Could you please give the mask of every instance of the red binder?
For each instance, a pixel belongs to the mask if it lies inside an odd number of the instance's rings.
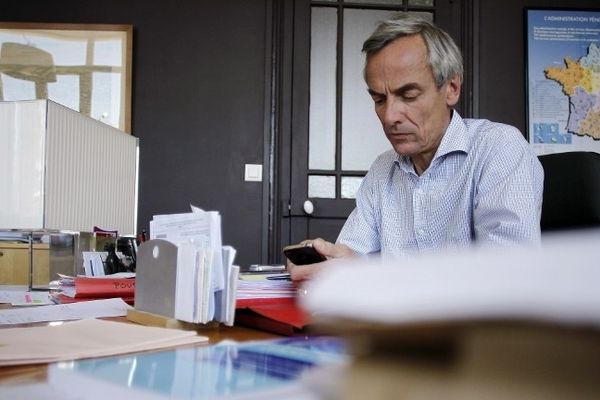
[[[61,289],[57,292],[51,294],[52,299],[57,302],[64,303],[71,303],[80,301],[102,299],[120,297],[129,304],[133,304],[135,292],[135,278],[128,278],[100,277],[94,278],[80,276],[73,278],[73,285],[61,285]]]
[[[77,297],[73,298],[60,293],[51,293],[51,298],[55,303],[62,304],[67,304],[79,302],[83,301],[98,300],[102,300],[107,298],[116,297],[120,297],[118,296],[102,297]],[[120,296],[127,304],[134,306],[134,297],[126,297]]]
[[[130,297],[134,296],[135,290],[135,278],[101,278],[75,277],[75,289],[76,293],[75,297]]]
[[[257,299],[241,299],[236,302],[236,309],[235,324],[240,325],[288,336],[298,335],[305,332],[309,324],[309,315],[303,310],[298,305],[295,298],[261,298]]]

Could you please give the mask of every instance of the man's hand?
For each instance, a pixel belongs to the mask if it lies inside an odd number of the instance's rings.
[[[320,238],[310,241],[315,250],[329,259],[336,259],[346,257],[352,257],[357,254],[347,246],[342,244],[335,244],[324,240]],[[309,279],[328,265],[328,261],[299,266],[292,263],[288,259],[287,268],[291,278],[294,281],[301,281]]]

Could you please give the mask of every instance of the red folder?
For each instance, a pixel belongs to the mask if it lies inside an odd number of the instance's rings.
[[[94,297],[98,298],[117,297],[133,297],[135,292],[135,278],[99,278],[77,277],[74,279],[75,285],[75,298],[84,298]]]
[[[241,299],[237,301],[236,308],[235,325],[242,325],[283,335],[290,336],[304,333],[310,321],[308,314],[301,309],[297,303],[295,298],[260,298],[256,299]]]
[[[79,302],[83,301],[98,300],[102,300],[108,297],[70,297],[60,293],[52,293],[51,296],[53,302],[60,304],[67,304]],[[124,297],[120,296],[125,302],[130,305],[134,306],[134,297]],[[116,297],[114,296],[110,296],[111,297]]]

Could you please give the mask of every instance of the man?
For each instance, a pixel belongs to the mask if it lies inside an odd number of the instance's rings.
[[[472,245],[497,246],[516,244],[539,244],[543,178],[542,167],[521,133],[514,127],[485,120],[462,119],[453,108],[459,100],[463,70],[461,52],[448,34],[421,17],[399,12],[393,19],[382,22],[363,45],[366,61],[364,77],[385,134],[393,148],[376,159],[365,177],[357,194],[356,207],[347,220],[335,244],[319,239],[312,241],[317,251],[329,258],[336,258],[380,253],[384,257],[404,257],[431,251]],[[307,266],[288,265],[293,280],[306,279],[326,265],[328,261]]]

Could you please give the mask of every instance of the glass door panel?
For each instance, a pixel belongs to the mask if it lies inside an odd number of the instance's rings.
[[[336,126],[336,73],[337,17],[337,9],[328,7],[312,7],[311,14],[310,86],[309,125],[309,169],[335,170]]]
[[[367,170],[378,154],[392,148],[384,134],[380,123],[374,111],[373,102],[367,91],[367,87],[363,77],[364,62],[365,58],[361,51],[363,42],[372,32],[380,21],[392,16],[395,11],[383,10],[345,9],[344,14],[343,54],[342,69],[343,73],[342,88],[342,160],[341,167],[342,171],[363,171]]]
[[[454,27],[454,33],[459,32],[462,2],[435,2],[431,0],[314,1],[298,0],[290,3],[293,11],[287,14],[293,22],[293,30],[288,37],[294,46],[289,50],[290,62],[285,64],[284,72],[292,77],[290,91],[284,90],[283,100],[290,102],[290,113],[283,112],[283,124],[290,123],[289,197],[282,197],[282,245],[298,242],[307,238],[320,237],[334,241],[345,220],[354,207],[357,189],[370,165],[379,154],[391,148],[378,120],[363,77],[363,71],[365,58],[361,51],[362,45],[379,21],[400,10],[423,14],[432,19],[435,12],[437,24],[447,29]],[[284,188],[288,184],[285,171],[282,180]]]

